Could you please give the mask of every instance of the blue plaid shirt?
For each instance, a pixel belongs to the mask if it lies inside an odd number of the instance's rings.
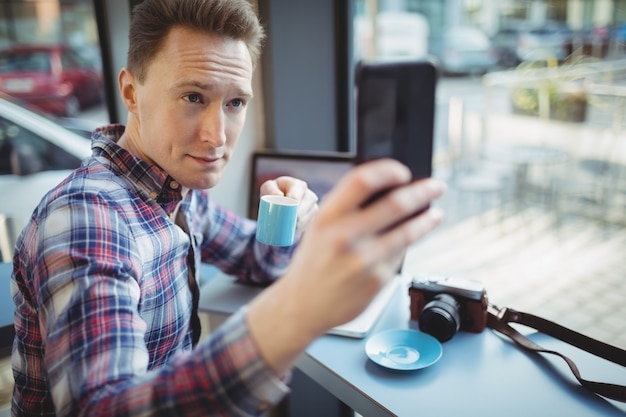
[[[255,224],[221,208],[211,201],[206,190],[184,191],[166,172],[137,158],[116,144],[124,129],[120,124],[97,129],[93,137],[93,156],[44,198],[18,240],[11,289],[16,306],[13,363],[15,382],[12,413],[20,416],[41,415],[136,416],[153,415],[218,415],[239,416],[256,415],[282,398],[288,389],[264,364],[249,333],[243,311],[237,313],[193,349],[191,322],[194,317],[193,275],[201,262],[210,263],[244,281],[268,283],[284,273],[293,248],[271,248],[254,240]]]

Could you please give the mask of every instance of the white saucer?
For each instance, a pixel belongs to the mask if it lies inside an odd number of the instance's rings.
[[[393,329],[380,332],[372,335],[366,343],[365,350],[369,358],[376,363],[384,367],[397,370],[413,370],[423,368],[432,365],[441,358],[443,351],[441,343],[431,335],[412,329]]]

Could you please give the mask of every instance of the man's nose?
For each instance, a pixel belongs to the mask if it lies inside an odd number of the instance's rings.
[[[208,142],[214,147],[218,147],[224,145],[226,142],[226,118],[222,106],[216,103],[214,104],[216,105],[208,106],[202,117],[201,134],[201,140]]]

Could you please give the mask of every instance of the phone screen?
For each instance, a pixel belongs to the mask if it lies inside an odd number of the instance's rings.
[[[431,176],[433,147],[435,96],[435,90],[437,79],[437,69],[431,61],[404,61],[402,62],[374,63],[361,64],[356,75],[357,85],[357,134],[356,155],[358,163],[382,157],[393,157],[409,167],[415,180]]]

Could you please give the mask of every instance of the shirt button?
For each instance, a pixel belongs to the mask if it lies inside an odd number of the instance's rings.
[[[174,189],[175,190],[179,188],[179,183],[176,181],[171,181],[170,184],[171,189]]]
[[[259,403],[257,407],[257,411],[264,412],[262,411],[267,411],[272,405],[269,401],[265,401],[265,400]]]
[[[156,199],[158,197],[158,193],[154,191],[150,192],[150,195],[149,195],[151,199]]]

